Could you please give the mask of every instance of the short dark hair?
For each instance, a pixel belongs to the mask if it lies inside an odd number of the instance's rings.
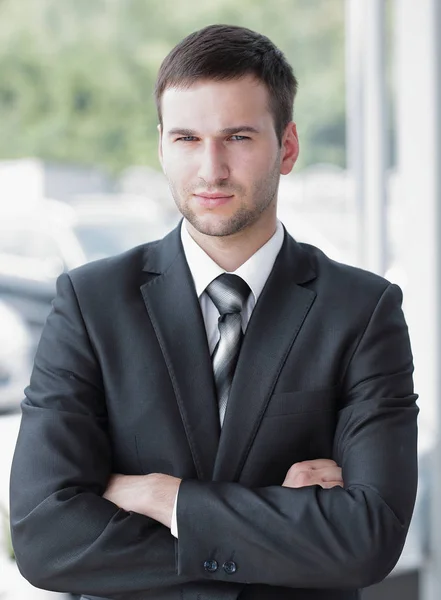
[[[246,28],[229,25],[211,25],[189,35],[173,48],[163,61],[159,70],[155,88],[155,97],[159,121],[162,127],[161,99],[165,90],[170,87],[185,88],[200,80],[230,80],[251,75],[266,85],[270,98],[270,109],[274,118],[275,129],[280,145],[285,127],[293,118],[293,106],[298,84],[291,66],[287,61],[283,53],[265,36]]]

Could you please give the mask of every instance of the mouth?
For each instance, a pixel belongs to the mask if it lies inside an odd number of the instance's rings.
[[[219,206],[223,205],[229,202],[233,197],[233,195],[227,195],[219,193],[202,193],[200,194],[194,194],[195,198],[201,206],[208,208],[215,208]]]

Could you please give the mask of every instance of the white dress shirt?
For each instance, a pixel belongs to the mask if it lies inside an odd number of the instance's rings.
[[[187,230],[186,221],[183,220],[181,228],[181,238],[187,262],[193,278],[205,325],[210,353],[212,354],[220,337],[218,326],[219,313],[216,307],[205,291],[207,287],[213,280],[226,271],[213,261],[200,246],[196,243]],[[278,254],[283,244],[284,232],[282,224],[277,220],[277,228],[275,233],[268,242],[264,245],[233,273],[239,276],[249,285],[251,292],[242,313],[242,328],[245,332],[253,310],[271,272]],[[172,518],[171,533],[178,538],[176,513],[178,493],[175,500]]]

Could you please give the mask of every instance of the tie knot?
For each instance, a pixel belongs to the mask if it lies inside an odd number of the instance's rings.
[[[218,310],[221,316],[226,314],[239,313],[242,311],[245,304],[251,291],[248,285],[240,276],[224,273],[212,281],[205,290],[210,298],[213,302]]]

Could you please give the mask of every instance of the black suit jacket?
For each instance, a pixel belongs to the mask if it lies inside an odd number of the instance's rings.
[[[202,314],[180,240],[179,227],[161,241],[138,247],[123,255],[89,264],[59,277],[57,295],[40,342],[31,379],[22,408],[22,422],[12,468],[11,487],[12,537],[18,565],[25,577],[38,587],[116,599],[162,599],[167,600],[242,599],[350,600],[358,597],[357,589],[385,578],[399,558],[412,514],[417,484],[416,427],[417,411],[412,381],[412,358],[398,287],[373,274],[333,262],[316,248],[295,242],[288,234],[250,320],[241,351],[221,433],[210,358]],[[127,474],[167,473],[182,478],[177,507],[179,542],[166,527],[140,514],[123,511],[102,497],[111,472]],[[342,467],[345,487],[325,490],[317,486],[294,489],[280,487],[291,464],[314,458],[334,458]],[[210,573],[203,567],[206,560],[217,561],[218,569]],[[222,566],[234,561],[237,571],[229,574]]]

